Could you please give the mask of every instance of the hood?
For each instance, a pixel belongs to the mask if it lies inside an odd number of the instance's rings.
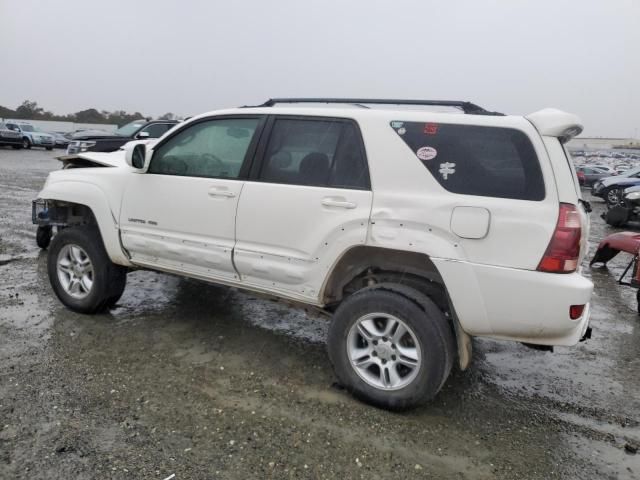
[[[63,163],[63,168],[72,167],[89,167],[93,166],[116,167],[126,167],[125,154],[124,150],[119,150],[112,152],[86,152],[77,154],[63,155],[56,158]]]
[[[640,184],[640,178],[633,177],[613,176],[611,177],[607,177],[602,180],[602,184],[607,187],[612,185],[625,186],[637,185]]]
[[[103,134],[98,132],[90,134],[77,134],[72,136],[72,141],[79,141],[92,140],[96,141],[103,140],[120,140],[125,141],[129,137],[125,137],[118,135],[114,135],[106,132]]]

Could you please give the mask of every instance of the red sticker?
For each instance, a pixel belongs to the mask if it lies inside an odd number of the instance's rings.
[[[424,134],[434,135],[437,134],[438,126],[437,124],[427,123],[424,128]]]

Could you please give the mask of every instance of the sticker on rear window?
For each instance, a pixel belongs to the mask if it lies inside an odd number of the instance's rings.
[[[437,134],[438,126],[437,124],[430,123],[426,123],[428,124],[425,124],[423,132],[424,134],[435,135]]]
[[[416,154],[419,159],[423,161],[426,161],[434,159],[437,155],[437,151],[435,148],[428,146],[423,146],[417,150]]]
[[[403,127],[404,123],[405,122],[399,121],[392,121],[391,123],[391,127],[395,129],[397,129]]]
[[[398,129],[397,132],[400,135],[404,135],[406,133],[406,129],[403,127],[402,127]]]
[[[444,180],[447,180],[449,175],[451,175],[455,174],[455,170],[456,164],[451,162],[444,162],[446,163],[441,163],[440,166],[439,172],[443,177]]]

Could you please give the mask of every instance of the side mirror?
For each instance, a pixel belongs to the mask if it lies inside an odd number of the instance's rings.
[[[149,138],[150,135],[148,131],[144,131],[139,133],[136,135],[136,138],[141,139],[145,139]]]
[[[147,150],[145,142],[129,142],[124,146],[125,154],[125,159],[127,164],[132,167],[141,172],[141,173],[145,171],[146,163]]]

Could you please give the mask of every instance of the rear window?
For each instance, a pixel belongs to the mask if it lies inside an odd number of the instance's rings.
[[[544,183],[539,163],[534,148],[526,134],[518,130],[506,128],[451,124],[393,121],[391,126],[438,182],[450,192],[469,195],[539,201],[545,197]]]

